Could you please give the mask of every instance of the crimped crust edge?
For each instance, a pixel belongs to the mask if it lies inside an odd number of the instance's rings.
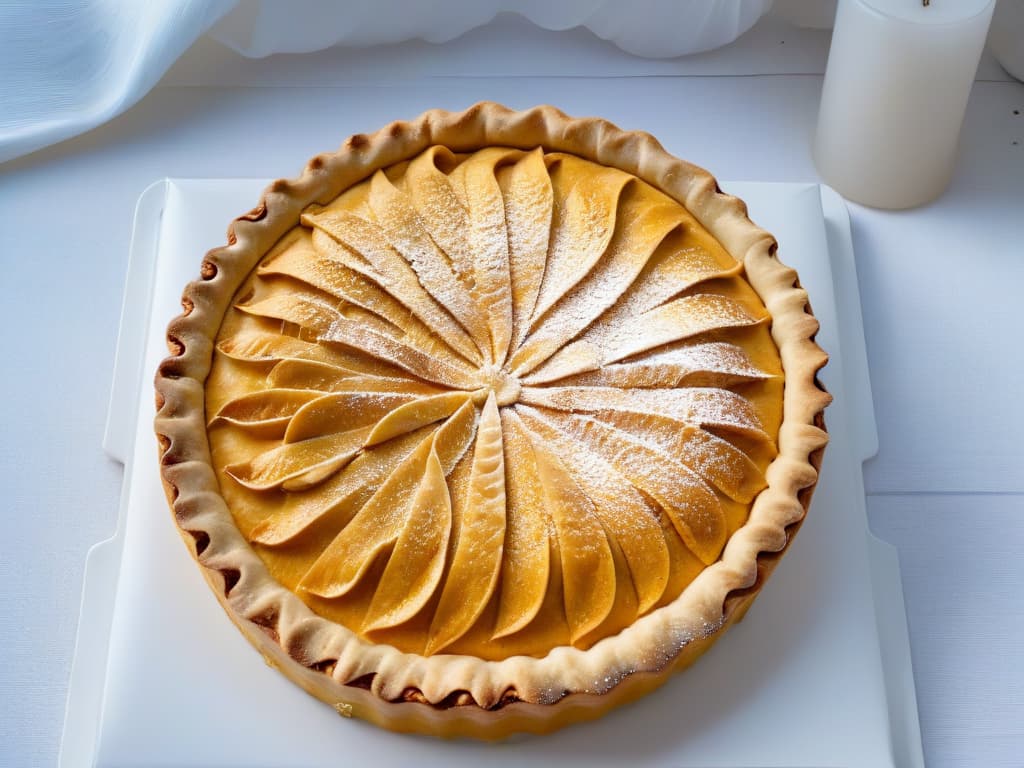
[[[433,109],[411,122],[397,121],[370,135],[354,134],[337,152],[315,156],[298,179],[273,181],[256,208],[231,223],[226,246],[209,251],[202,264],[200,279],[185,287],[182,314],[170,323],[167,334],[170,356],[160,364],[155,381],[161,477],[178,526],[225,611],[266,658],[297,683],[344,714],[360,716],[394,729],[496,739],[520,730],[544,732],[576,720],[589,719],[662,683],[670,671],[691,663],[750,605],[806,514],[827,439],[822,412],[831,399],[816,378],[828,355],[813,341],[819,327],[795,272],[777,261],[775,238],[749,221],[743,201],[722,193],[710,173],[669,155],[649,133],[623,131],[601,118],[573,119],[547,105],[517,113],[494,103],[480,103],[458,114]],[[210,370],[214,338],[236,290],[264,253],[298,221],[300,211],[313,202],[324,204],[379,169],[414,156],[434,143],[462,152],[496,145],[567,152],[632,173],[682,203],[733,256],[744,263],[747,278],[772,315],[772,331],[786,376],[778,456],[767,469],[767,486],[754,501],[748,521],[730,538],[720,560],[704,570],[673,602],[637,620],[632,626],[586,650],[560,646],[542,658],[514,657],[498,661],[444,655],[425,657],[366,642],[344,627],[315,615],[297,596],[276,582],[236,527],[211,464],[205,421],[204,382]]]

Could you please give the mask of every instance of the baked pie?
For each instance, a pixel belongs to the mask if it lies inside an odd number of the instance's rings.
[[[570,119],[548,106],[517,113],[492,103],[459,113],[435,111],[347,141],[339,152],[314,158],[299,179],[272,183],[259,206],[232,224],[227,246],[210,251],[167,333],[171,354],[156,377],[161,472],[177,524],[227,613],[272,665],[339,712],[395,729],[496,739],[516,731],[542,732],[593,717],[654,687],[698,656],[746,610],[806,513],[826,439],[821,412],[830,400],[815,379],[827,357],[812,339],[818,326],[795,274],[776,260],[774,238],[749,222],[742,202],[721,193],[708,173],[670,156],[647,134],[622,132],[601,119]]]

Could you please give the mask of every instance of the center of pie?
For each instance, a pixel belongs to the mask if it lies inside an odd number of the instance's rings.
[[[480,389],[474,392],[473,400],[478,405],[483,405],[490,393],[494,394],[498,407],[513,405],[518,401],[522,390],[522,386],[518,378],[506,371],[494,365],[482,367],[479,374]]]

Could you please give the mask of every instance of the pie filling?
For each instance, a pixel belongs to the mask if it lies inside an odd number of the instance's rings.
[[[558,646],[589,647],[675,599],[706,566],[718,560],[730,535],[744,524],[775,454],[782,414],[783,375],[767,311],[737,262],[680,203],[626,172],[561,153],[492,148],[465,155],[435,146],[352,187],[326,206],[309,206],[298,225],[271,249],[242,286],[221,326],[205,395],[212,462],[235,522],[274,577],[319,615],[342,624],[363,639],[419,654],[461,654],[494,661],[516,655],[543,656]]]

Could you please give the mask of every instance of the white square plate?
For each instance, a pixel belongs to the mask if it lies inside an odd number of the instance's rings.
[[[898,572],[893,554],[868,535],[860,463],[874,452],[876,441],[846,211],[836,194],[813,185],[751,183],[722,185],[747,201],[753,219],[778,236],[781,260],[797,268],[823,326],[818,340],[832,357],[822,378],[837,400],[825,414],[832,437],[812,510],[789,554],[746,617],[691,669],[650,695],[599,720],[538,738],[522,738],[496,745],[396,735],[360,722],[345,720],[268,667],[224,615],[176,533],[159,482],[152,426],[151,374],[167,351],[162,337],[167,321],[178,313],[181,288],[197,274],[203,252],[223,241],[226,222],[256,204],[265,180],[167,180],[151,187],[140,199],[105,447],[127,464],[119,533],[90,553],[61,760],[61,766],[279,766],[316,768],[341,764],[444,766],[503,764],[729,766],[922,766],[920,742]]]

